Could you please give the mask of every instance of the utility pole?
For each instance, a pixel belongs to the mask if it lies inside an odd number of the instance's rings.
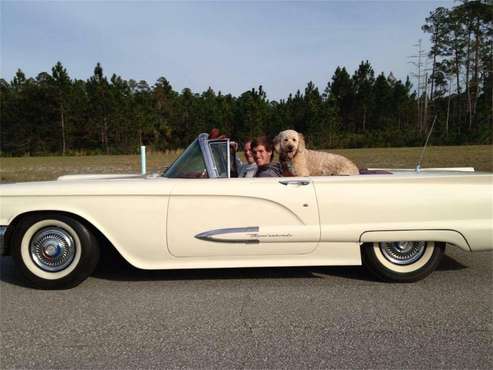
[[[428,72],[426,72],[425,75],[424,95],[423,114],[422,125],[425,132],[427,131],[428,108]]]
[[[451,100],[452,88],[452,79],[450,76],[448,79],[449,84],[448,87],[449,87],[448,94],[447,112],[446,117],[446,128],[445,126],[446,134],[447,139],[448,137],[449,131],[449,127],[450,109]]]
[[[491,87],[491,123],[493,127],[493,39],[490,43],[490,61],[489,76]]]
[[[421,98],[423,87],[426,89],[427,83],[426,79],[423,83],[423,73],[425,69],[424,61],[426,57],[426,53],[422,47],[422,40],[419,38],[418,43],[412,46],[417,47],[417,54],[407,57],[412,60],[409,63],[416,67],[417,73],[415,72],[411,73],[411,76],[417,79],[417,130],[421,133],[424,128],[423,121],[423,116]]]

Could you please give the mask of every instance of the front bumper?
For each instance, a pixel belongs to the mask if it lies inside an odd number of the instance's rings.
[[[7,228],[7,226],[0,226],[0,256],[8,254],[7,253],[7,248],[5,244],[5,236]]]

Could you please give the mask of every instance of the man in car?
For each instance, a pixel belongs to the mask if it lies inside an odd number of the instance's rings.
[[[265,136],[261,136],[253,140],[251,144],[253,155],[253,157],[258,168],[255,177],[280,177],[282,172],[280,163],[276,162],[272,163],[273,157],[273,146],[271,141]]]

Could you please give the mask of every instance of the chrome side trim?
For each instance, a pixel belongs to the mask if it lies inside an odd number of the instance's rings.
[[[252,239],[245,239],[245,233],[256,233],[260,230],[258,226],[253,227],[226,228],[225,228],[206,231],[195,235],[195,238],[207,241],[226,243],[231,243],[254,244],[258,244],[260,240],[252,238],[258,234],[251,234]],[[240,232],[242,239],[227,239],[217,238],[217,236],[231,234],[235,234]]]
[[[278,182],[283,185],[300,185],[305,186],[310,184],[310,181],[308,180],[282,180]]]
[[[7,228],[7,226],[0,226],[0,256],[7,255],[7,247],[5,244],[5,236]]]

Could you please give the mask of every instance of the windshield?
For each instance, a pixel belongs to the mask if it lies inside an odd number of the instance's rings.
[[[209,177],[206,168],[203,158],[201,149],[198,140],[195,140],[173,164],[163,173],[163,177],[174,178],[205,178]]]

